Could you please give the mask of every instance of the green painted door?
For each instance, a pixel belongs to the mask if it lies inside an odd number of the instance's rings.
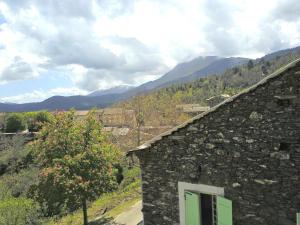
[[[300,225],[300,213],[297,213],[296,220],[297,218],[297,225]]]
[[[187,191],[185,191],[185,225],[201,225],[200,220],[201,217],[200,212],[200,196],[199,194]]]
[[[217,225],[231,225],[233,224],[232,213],[232,201],[222,197],[218,196],[217,197]]]

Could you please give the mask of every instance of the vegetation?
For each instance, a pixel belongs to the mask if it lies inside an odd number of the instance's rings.
[[[30,186],[36,181],[37,176],[37,172],[35,168],[31,168],[28,156],[28,150],[24,146],[24,140],[20,137],[13,137],[12,139],[0,140],[1,145],[0,152],[0,166],[1,170],[0,177],[1,175],[0,184],[0,225],[21,225],[40,224],[39,206],[34,201],[26,196],[28,194]]]
[[[38,111],[36,112],[12,113],[0,113],[0,130],[10,133],[14,133],[26,130],[27,128],[29,132],[38,132],[42,127],[44,123],[49,122],[50,122],[53,117],[53,116],[50,112],[46,111]]]
[[[24,115],[19,113],[11,113],[6,119],[6,127],[5,125],[6,132],[11,133],[13,133],[23,131],[26,129],[26,124]]]
[[[192,104],[196,103],[207,107],[207,99],[213,96],[224,94],[234,95],[246,88],[256,83],[267,75],[271,73],[292,61],[300,57],[300,53],[292,53],[274,59],[269,61],[263,59],[257,60],[249,60],[249,62],[245,64],[226,71],[220,75],[212,75],[195,80],[196,81],[180,84],[175,84],[168,87],[153,91],[139,96],[139,104],[137,104],[137,97],[134,97],[126,101],[116,104],[116,106],[131,109],[135,109],[139,106],[139,111],[143,112],[143,123],[147,126],[159,126],[170,125],[174,126],[179,124],[188,119],[190,116],[176,110],[176,105],[183,104]]]
[[[99,205],[108,211],[125,200],[132,201],[140,197],[139,171],[126,169],[125,162],[120,161],[121,154],[115,147],[108,142],[108,137],[101,132],[101,125],[95,119],[94,113],[90,113],[87,119],[83,121],[74,120],[74,111],[65,113],[59,113],[44,126],[38,135],[37,140],[26,145],[21,135],[7,136],[0,136],[0,200],[1,222],[8,225],[7,220],[13,221],[17,224],[35,224],[46,223],[50,217],[57,219],[49,221],[62,221],[69,216],[58,219],[62,216],[67,214],[78,215],[77,209],[82,205],[82,199],[86,198],[86,207],[90,206],[90,212],[86,212],[85,215],[90,215],[93,219],[99,215]],[[82,224],[83,215],[79,215],[81,220],[76,223]],[[14,208],[19,209],[18,213],[10,211]]]
[[[132,205],[141,199],[141,195],[140,170],[138,167],[135,167],[131,169],[126,169],[124,172],[124,179],[119,187],[117,191],[104,194],[98,199],[92,203],[91,203],[89,207],[88,216],[92,222],[90,224],[102,224],[111,220],[116,216],[120,214],[125,209]],[[81,212],[77,210],[63,217],[59,218],[53,218],[47,221],[46,225],[81,225],[83,217]]]
[[[13,136],[8,138],[2,137],[0,139],[1,146],[0,151],[0,168],[2,168],[3,173],[8,171],[9,172],[17,172],[26,167],[31,161],[29,149],[24,147],[25,141],[25,139],[21,136]],[[1,176],[3,174],[1,173],[0,173]]]
[[[83,121],[76,121],[74,117],[74,111],[64,113],[57,113],[52,121],[46,124],[40,132],[37,139],[32,145],[41,169],[39,176],[39,182],[35,188],[37,201],[48,206],[48,214],[57,213],[54,209],[66,206],[73,211],[75,206],[82,205],[84,225],[88,225],[87,210],[87,201],[93,200],[102,194],[116,189],[117,185],[116,179],[113,168],[114,164],[117,164],[120,158],[120,152],[112,145],[108,143],[106,137],[101,131],[101,125],[98,121],[94,112],[90,112]]]
[[[38,207],[36,203],[33,200],[22,197],[18,198],[10,197],[5,197],[7,198],[0,199],[0,225],[31,225],[38,224],[39,222]]]
[[[103,221],[120,213],[124,208],[140,199],[140,184],[138,168],[127,169],[124,162],[120,162],[120,153],[109,141],[114,141],[125,150],[130,149],[168,128],[163,128],[178,125],[192,116],[175,109],[176,105],[196,103],[206,106],[208,98],[222,94],[233,95],[248,87],[289,62],[299,57],[299,54],[289,54],[270,61],[264,60],[253,60],[241,66],[231,69],[220,75],[214,75],[202,78],[193,82],[174,85],[147,93],[117,104],[118,107],[135,110],[138,126],[136,130],[130,131],[128,135],[115,138],[104,135],[101,131],[101,126],[91,112],[86,120],[74,120],[74,112],[58,113],[54,116],[47,112],[8,114],[3,121],[9,122],[8,117],[22,118],[12,120],[21,122],[17,132],[27,128],[31,131],[39,131],[37,140],[32,143],[26,145],[24,140],[17,135],[0,140],[0,224],[37,224],[44,223],[60,225],[67,224],[81,224],[88,219]],[[143,131],[144,126],[162,127],[157,133],[147,134]]]
[[[37,132],[42,128],[43,124],[51,121],[53,117],[53,116],[50,112],[44,111],[39,111],[37,112],[29,112],[25,113],[25,117],[27,122],[28,130],[30,132]]]

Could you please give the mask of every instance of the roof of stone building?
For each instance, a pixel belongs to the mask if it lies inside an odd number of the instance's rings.
[[[213,96],[207,99],[206,100],[206,101],[210,101],[215,99],[218,98],[228,98],[231,96],[227,94],[220,94],[222,95]]]
[[[204,106],[199,105],[201,104],[179,104],[181,105],[176,105],[176,107],[175,108],[183,111],[184,112],[188,113],[199,112],[203,112],[209,110],[210,107]]]
[[[225,100],[219,104],[200,114],[173,128],[157,136],[141,145],[136,148],[129,151],[128,154],[139,151],[147,149],[153,144],[158,141],[162,139],[162,138],[170,135],[182,128],[186,127],[187,126],[215,111],[220,107],[224,105],[228,104],[232,102],[238,98],[246,94],[267,83],[272,79],[281,75],[289,69],[294,67],[298,65],[299,62],[300,64],[300,58],[296,60],[279,69],[273,73],[263,79],[254,85],[244,90],[238,94],[231,97]]]

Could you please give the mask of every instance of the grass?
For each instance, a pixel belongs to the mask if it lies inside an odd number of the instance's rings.
[[[105,217],[112,218],[114,218],[119,215],[131,206],[135,204],[136,203],[141,200],[141,197],[138,197],[134,198],[123,203],[117,206],[108,212],[106,216],[105,214]]]
[[[133,182],[131,175],[136,177],[136,173],[140,173],[137,169],[135,173],[129,172],[128,180],[132,181],[129,184],[115,192],[105,194],[95,201],[91,203],[88,209],[88,215],[89,221],[95,221],[90,224],[96,225],[97,224],[103,224],[103,221],[109,221],[116,217],[127,209],[141,199],[140,179],[135,179]],[[82,210],[78,208],[78,210],[61,218],[56,219],[52,218],[45,222],[45,224],[50,225],[82,225],[83,218],[82,215]],[[126,174],[125,177],[126,180]]]

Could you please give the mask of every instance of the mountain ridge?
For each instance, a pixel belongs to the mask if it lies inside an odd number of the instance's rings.
[[[133,88],[134,88],[134,86],[128,85],[119,85],[108,89],[102,90],[96,90],[86,96],[96,97],[94,96],[101,96],[109,94],[121,94]]]
[[[129,88],[125,90],[117,87],[106,90],[93,92],[86,96],[79,95],[66,97],[64,96],[53,96],[41,102],[33,103],[14,104],[0,103],[0,112],[17,112],[28,111],[47,110],[51,111],[58,110],[66,110],[71,108],[80,109],[88,109],[94,107],[106,107],[113,104],[130,98],[136,95],[146,93],[176,84],[182,83],[191,82],[205,76],[222,74],[226,71],[247,63],[251,59],[239,57],[230,57],[224,58],[216,56],[209,56],[205,57],[201,56],[190,61],[178,64],[171,70],[156,80],[145,83],[137,87]],[[267,61],[288,54],[300,53],[300,46],[294,48],[286,49],[271,53],[252,61],[257,62],[263,60]]]

